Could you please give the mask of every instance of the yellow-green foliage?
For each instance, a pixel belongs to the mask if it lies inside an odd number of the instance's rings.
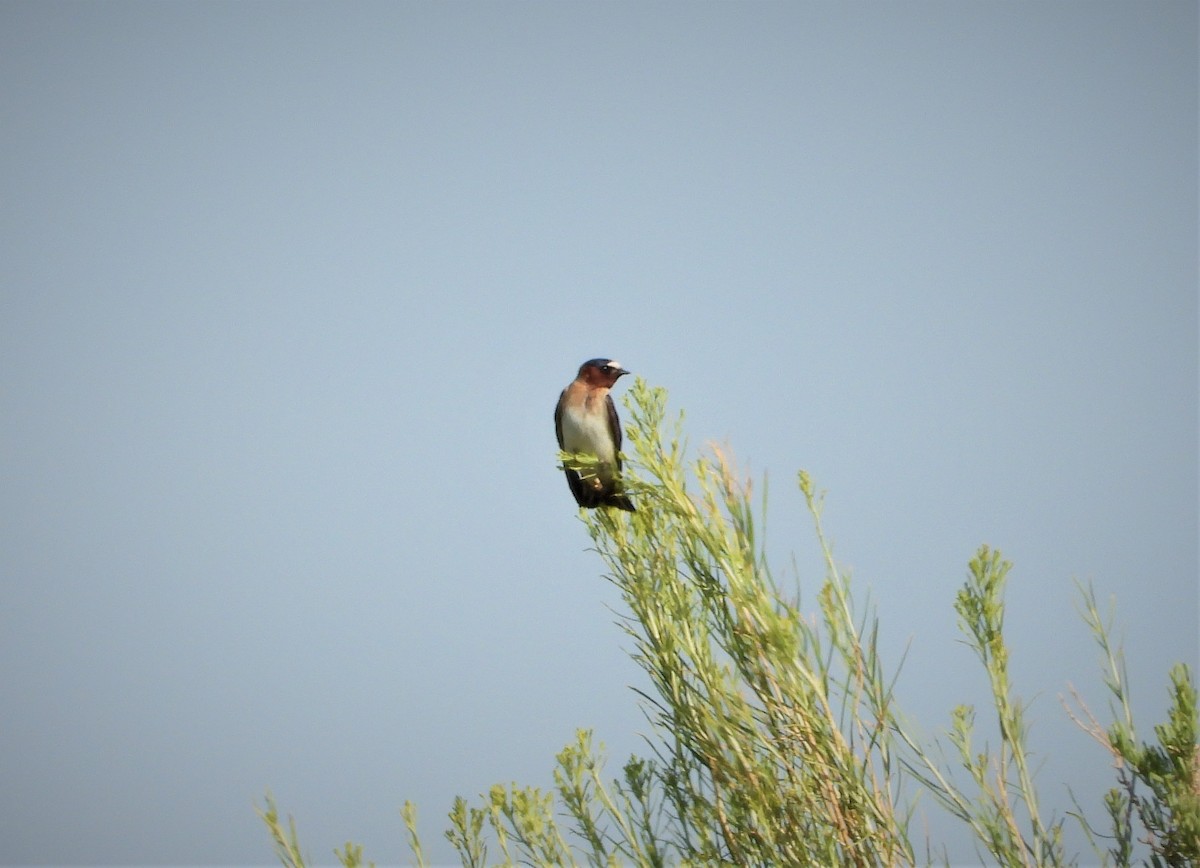
[[[682,438],[682,416],[667,430],[665,393],[638,380],[628,395],[626,488],[637,503],[637,513],[603,509],[583,513],[583,520],[628,610],[621,623],[651,687],[639,693],[654,727],[650,757],[630,757],[616,778],[605,777],[603,752],[585,729],[557,756],[554,791],[496,784],[477,807],[456,798],[445,834],[466,867],[496,864],[902,866],[917,863],[908,828],[915,798],[922,789],[973,830],[980,850],[1002,865],[1071,865],[1062,852],[1061,822],[1042,819],[1026,746],[1025,708],[1010,685],[1003,625],[1003,589],[1010,567],[998,551],[980,547],[954,604],[965,638],[984,666],[1000,736],[996,750],[977,750],[971,741],[976,710],[963,705],[953,711],[946,736],[971,787],[960,789],[950,768],[901,724],[892,690],[893,678],[877,655],[875,616],[868,607],[856,608],[848,577],[837,569],[821,528],[821,500],[806,473],[798,481],[813,518],[826,569],[810,614],[772,577],[756,527],[752,489],[719,448],[688,463]],[[1186,666],[1172,670],[1173,707],[1168,723],[1156,728],[1159,745],[1137,744],[1119,662],[1090,597],[1087,619],[1110,659],[1108,684],[1118,701],[1121,719],[1107,731],[1089,718],[1088,727],[1120,761],[1118,786],[1106,799],[1113,823],[1112,845],[1100,855],[1116,865],[1132,864],[1135,817],[1150,840],[1149,865],[1193,865],[1200,856],[1200,799],[1195,691]],[[270,799],[263,814],[284,865],[303,865],[293,825],[284,829]],[[405,804],[403,816],[415,862],[424,865],[414,806]],[[350,844],[336,854],[346,866],[362,864],[362,849]]]

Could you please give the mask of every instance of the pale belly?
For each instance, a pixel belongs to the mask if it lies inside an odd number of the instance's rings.
[[[582,453],[594,455],[608,466],[607,471],[601,467],[599,476],[606,477],[610,475],[612,466],[616,464],[616,456],[608,429],[607,416],[599,414],[580,414],[567,411],[563,413],[561,420],[563,440],[563,449],[568,452]]]

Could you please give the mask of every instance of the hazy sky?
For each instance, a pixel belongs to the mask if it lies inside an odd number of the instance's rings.
[[[1068,784],[1094,816],[1111,778],[1104,753],[1066,719],[1057,698],[1073,683],[1102,711],[1097,652],[1076,613],[1075,578],[1116,599],[1143,733],[1160,720],[1171,662],[1197,663],[1197,5],[1193,2],[811,4],[807,3],[0,3],[0,863],[267,863],[271,846],[252,809],[270,787],[319,864],[349,838],[381,864],[406,858],[398,805],[417,801],[429,851],[444,861],[443,817],[455,794],[473,797],[498,781],[548,785],[555,753],[584,725],[610,746],[615,771],[648,729],[629,685],[640,683],[608,606],[620,608],[555,462],[552,405],[582,359],[608,355],[669,392],[695,446],[726,440],[753,474],[770,476],[772,551],[795,553],[804,590],[822,578],[793,474],[804,467],[828,493],[826,523],[840,560],[878,604],[892,665],[909,646],[897,693],[904,710],[934,735],[958,702],[983,700],[984,677],[957,635],[951,601],[977,545],[994,544],[1013,560],[1008,616],[1015,680],[1031,711],[1044,803],[1069,810]],[[934,843],[962,841],[934,816]]]

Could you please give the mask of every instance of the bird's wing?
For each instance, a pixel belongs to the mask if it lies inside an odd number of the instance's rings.
[[[578,505],[582,507],[595,506],[595,493],[584,486],[579,474],[573,470],[564,467],[565,475],[568,481],[569,487]],[[556,406],[554,415],[557,440],[560,450],[564,448],[564,442],[562,426],[563,411],[566,401],[567,390],[564,389]]]
[[[622,443],[622,432],[619,419],[613,398],[610,393],[606,398],[608,422],[609,431],[612,437],[614,445],[614,452],[619,453]],[[616,466],[619,471],[621,464],[619,454],[616,459]]]
[[[560,449],[563,449],[562,415],[566,394],[565,388],[560,395],[559,401],[556,406],[554,416],[557,441]]]

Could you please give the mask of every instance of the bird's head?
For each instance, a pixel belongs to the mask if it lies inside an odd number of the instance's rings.
[[[590,386],[596,386],[610,388],[621,376],[631,373],[624,369],[618,361],[610,359],[596,358],[585,362],[580,367],[578,376]]]

